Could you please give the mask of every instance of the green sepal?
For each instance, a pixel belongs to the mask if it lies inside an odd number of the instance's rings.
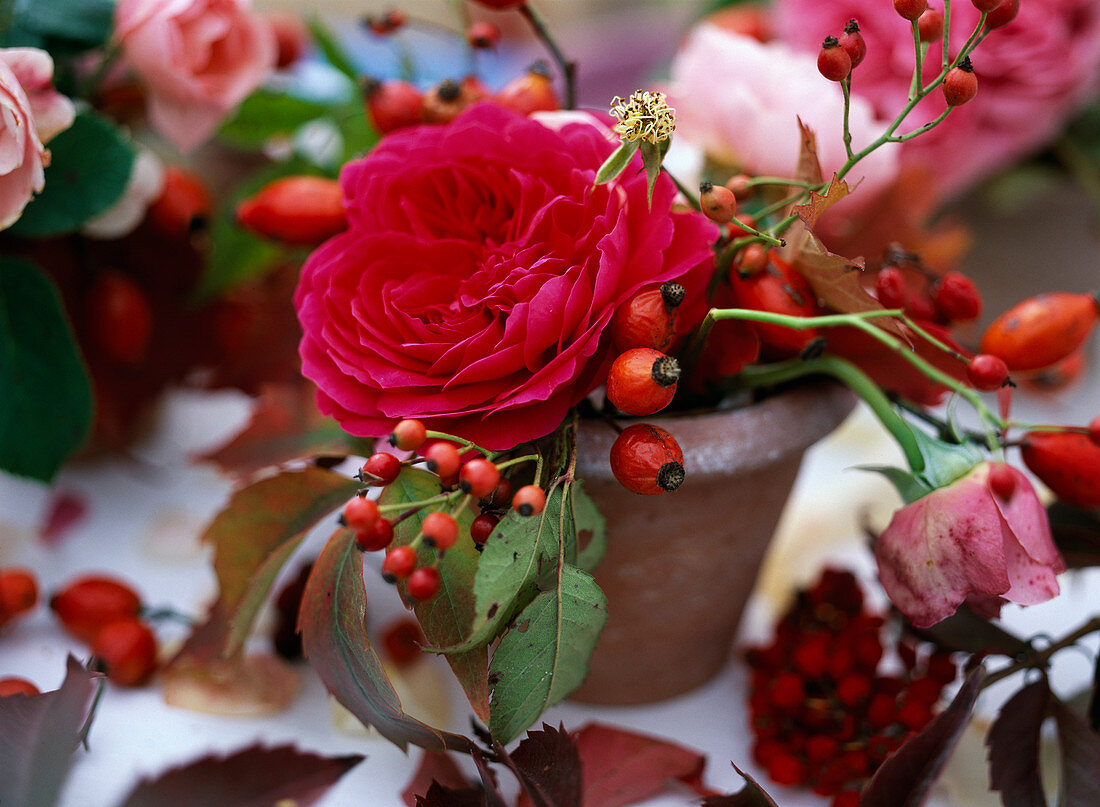
[[[858,470],[878,473],[886,477],[894,486],[906,505],[910,504],[934,491],[918,474],[893,466],[865,465],[854,466]]]
[[[624,172],[634,155],[639,149],[639,141],[623,142],[605,161],[598,170],[595,179],[594,185],[606,184],[614,180]]]

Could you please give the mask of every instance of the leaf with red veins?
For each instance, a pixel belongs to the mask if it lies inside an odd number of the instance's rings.
[[[1040,729],[1047,715],[1051,693],[1045,676],[1018,691],[1001,709],[986,738],[989,753],[991,789],[1001,792],[1004,803],[1021,807],[1047,807],[1039,769]]]
[[[919,807],[945,764],[970,719],[985,673],[979,668],[972,671],[948,707],[944,710],[918,734],[907,741],[891,756],[882,763],[862,793],[860,807]]]
[[[620,807],[638,802],[664,791],[671,782],[680,781],[702,796],[711,792],[702,786],[701,778],[706,762],[705,757],[697,751],[657,738],[598,723],[590,723],[574,733],[583,768],[584,804],[605,807]]]
[[[72,753],[80,742],[102,675],[86,670],[71,654],[68,658],[66,675],[60,689],[31,696],[16,694],[0,698],[0,803],[6,807],[31,807],[56,804],[72,760]]]
[[[238,807],[242,805],[291,804],[302,807],[314,804],[349,770],[365,757],[358,755],[327,757],[300,751],[289,745],[268,748],[254,745],[225,757],[207,755],[188,764],[170,769],[155,778],[142,781],[133,789],[121,807]]]

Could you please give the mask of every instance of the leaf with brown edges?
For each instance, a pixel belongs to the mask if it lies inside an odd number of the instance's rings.
[[[363,559],[352,535],[342,529],[330,539],[316,561],[303,594],[298,625],[302,638],[305,655],[331,694],[363,724],[371,726],[403,750],[411,743],[430,750],[470,750],[471,744],[467,738],[434,728],[406,714],[366,631],[366,599],[362,573]]]
[[[969,720],[985,673],[980,667],[971,672],[948,707],[917,735],[906,742],[891,756],[884,761],[863,791],[859,807],[919,807],[945,764]]]
[[[240,807],[287,804],[303,807],[314,804],[349,770],[365,758],[361,755],[327,757],[300,751],[290,745],[269,747],[254,745],[227,756],[208,755],[184,765],[172,768],[154,778],[141,781],[119,807]]]
[[[229,622],[225,650],[228,655],[241,647],[268,591],[279,571],[298,547],[308,531],[324,517],[352,497],[360,487],[356,481],[325,469],[312,467],[301,471],[289,471],[262,479],[235,492],[224,509],[217,514],[203,535],[203,541],[214,546],[214,568],[219,584],[218,610]]]

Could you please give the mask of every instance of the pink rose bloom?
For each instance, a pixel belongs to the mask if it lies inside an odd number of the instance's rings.
[[[52,88],[53,65],[51,57],[44,51],[28,48],[0,49],[0,169],[0,230],[9,227],[18,219],[27,203],[44,186],[44,165],[48,163],[48,153],[42,143],[71,125],[74,116],[73,103]]]
[[[275,66],[276,46],[272,28],[251,10],[248,0],[120,0],[115,11],[115,33],[128,63],[138,73],[148,92],[150,121],[155,129],[185,152],[192,149],[208,138],[234,107],[259,86]]]
[[[555,122],[556,129],[488,103],[473,106],[449,125],[414,127],[388,135],[368,156],[346,165],[340,176],[350,228],[315,250],[303,268],[295,302],[304,333],[300,348],[304,374],[318,384],[318,407],[355,435],[376,436],[388,433],[399,418],[414,417],[497,450],[552,432],[571,408],[604,380],[614,353],[606,329],[614,309],[642,286],[677,278],[693,297],[702,297],[712,264],[716,227],[699,214],[670,212],[676,189],[666,176],[659,177],[650,209],[640,159],[614,184],[592,187],[596,171],[614,147],[605,128],[590,122]]]
[[[763,44],[755,39],[707,24],[696,26],[672,63],[668,102],[676,111],[676,141],[686,140],[703,148],[710,157],[755,174],[791,177],[795,172],[801,147],[799,119],[816,134],[819,161],[826,177],[839,170],[847,159],[843,143],[843,95],[838,85],[823,78],[817,71],[815,59],[778,43]],[[896,173],[896,147],[884,147],[866,158],[847,177],[850,184],[863,177],[861,196],[869,197],[892,181]],[[850,109],[850,126],[856,151],[871,142],[883,131],[887,122],[876,119],[869,104],[856,95]]]
[[[1041,603],[1059,594],[1056,576],[1066,567],[1053,542],[1046,514],[1026,475],[1011,468],[1016,486],[1008,502],[993,493],[988,482],[991,463],[981,463],[962,478],[919,499],[898,511],[874,546],[881,581],[890,600],[918,627],[928,627],[953,614],[959,605],[969,599],[980,603],[999,598],[1025,605]]]
[[[1100,88],[1100,4],[1094,0],[1023,0],[1016,21],[990,34],[972,55],[979,82],[977,97],[952,112],[942,126],[901,146],[903,165],[923,167],[933,173],[939,187],[948,195],[959,194],[978,181],[1048,143],[1072,114]],[[878,116],[893,118],[905,103],[913,68],[913,48],[909,25],[883,0],[777,0],[777,30],[784,41],[808,54],[817,54],[824,36],[839,33],[848,19],[856,17],[868,46],[866,59],[853,73],[853,89],[871,101]],[[957,50],[980,18],[978,11],[967,1],[952,3],[951,42]],[[907,132],[938,116],[946,107],[938,90],[917,107],[898,131]],[[939,72],[942,49],[937,41],[929,49],[924,80],[933,79]]]

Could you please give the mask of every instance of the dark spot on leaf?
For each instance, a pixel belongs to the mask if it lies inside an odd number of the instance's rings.
[[[526,632],[529,627],[530,622],[529,618],[517,624],[516,629],[521,633]]]
[[[498,603],[493,603],[488,610],[486,617],[490,619],[494,617],[498,609],[499,605]]]

